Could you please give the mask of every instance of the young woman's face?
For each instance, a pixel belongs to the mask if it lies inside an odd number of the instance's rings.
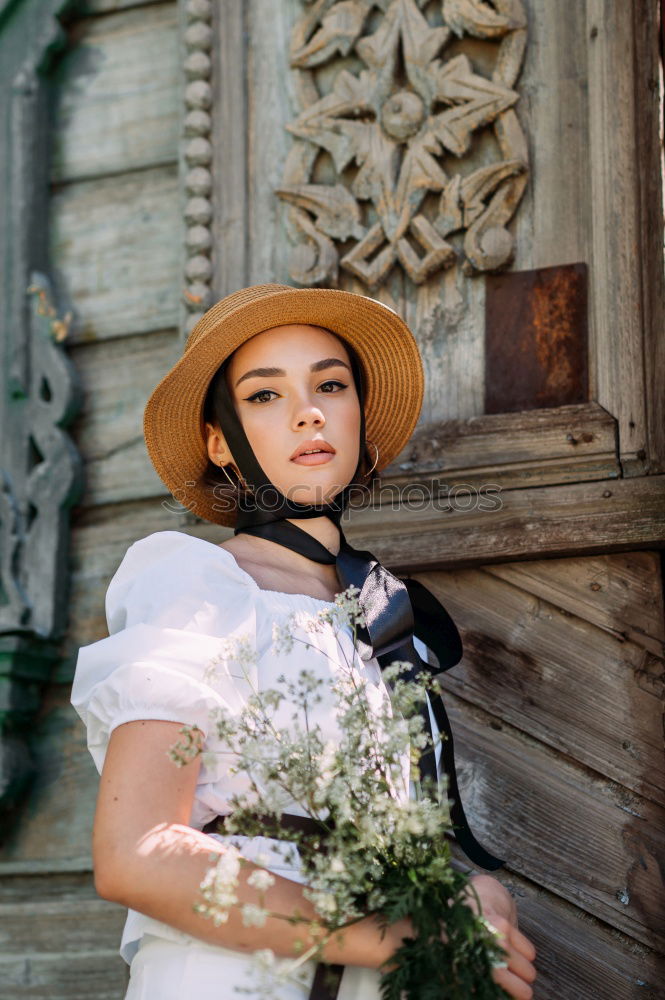
[[[257,459],[270,481],[291,500],[301,503],[327,503],[351,481],[359,461],[360,409],[348,352],[342,342],[327,330],[311,325],[289,325],[270,329],[252,337],[234,352],[227,369],[227,382],[245,433]],[[297,454],[304,449],[325,449],[309,456]]]

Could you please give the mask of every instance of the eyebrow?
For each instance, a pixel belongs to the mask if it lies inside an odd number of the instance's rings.
[[[260,377],[264,378],[280,376],[286,376],[287,372],[283,369],[274,367],[253,368],[240,377],[235,384],[235,388],[242,382],[247,379],[255,377]],[[319,372],[332,367],[342,366],[346,368],[351,372],[350,366],[340,359],[334,358],[328,358],[315,362],[310,365],[310,372]]]

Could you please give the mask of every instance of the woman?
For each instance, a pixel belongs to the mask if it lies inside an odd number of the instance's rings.
[[[157,532],[131,546],[109,587],[106,606],[110,637],[81,650],[71,699],[88,728],[88,745],[101,775],[93,838],[95,885],[100,895],[130,908],[120,951],[132,967],[127,999],[233,997],[236,986],[251,989],[251,950],[271,948],[277,956],[295,956],[304,928],[273,917],[262,927],[245,927],[235,909],[219,927],[192,909],[205,874],[230,838],[204,832],[227,810],[234,786],[227,767],[197,760],[178,770],[166,755],[184,723],[200,727],[210,750],[216,750],[209,714],[216,707],[242,704],[239,681],[213,688],[206,681],[204,668],[218,651],[220,638],[250,634],[259,653],[259,683],[268,687],[275,665],[269,651],[272,622],[297,609],[313,612],[335,599],[345,575],[361,565],[340,531],[340,517],[352,489],[364,486],[403,449],[418,419],[423,395],[422,367],[414,339],[396,313],[372,299],[340,291],[297,289],[268,284],[234,293],[209,310],[192,331],[182,358],[157,386],[146,407],[145,436],[152,462],[176,499],[209,522],[235,527],[236,535],[218,544],[172,531]],[[324,962],[345,967],[338,1000],[378,1000],[379,969],[410,932],[409,920],[394,924],[383,937],[376,919],[370,915],[325,945]],[[515,904],[500,882],[486,874],[473,877],[484,914],[499,931],[509,966],[492,970],[494,979],[518,1000],[533,997],[535,948],[518,929]],[[239,902],[257,902],[249,875],[263,865],[278,876],[265,899],[270,911],[315,916],[303,894],[297,864],[288,869],[268,838],[235,838],[250,864],[242,870]],[[359,669],[384,691],[377,655],[398,648],[405,636],[377,643],[379,618],[375,619],[363,660],[353,649]],[[409,607],[402,584],[385,571],[382,581],[393,580],[388,630]],[[296,984],[274,984],[278,1000],[306,1000],[310,990]],[[299,669],[295,652],[288,669]]]

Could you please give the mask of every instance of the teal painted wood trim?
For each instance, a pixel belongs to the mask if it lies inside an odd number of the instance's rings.
[[[61,20],[76,8],[74,0],[6,0],[0,7],[0,217],[0,384],[0,829],[6,828],[31,780],[32,762],[26,738],[56,658],[54,646],[67,624],[69,513],[83,489],[82,462],[66,430],[81,403],[80,385],[62,344],[68,321],[56,304],[49,277],[48,236],[50,117],[49,71],[68,40]]]
[[[57,662],[58,654],[54,644],[22,635],[0,635],[0,843],[5,840],[33,776],[34,764],[29,745],[31,725],[40,706],[42,689]]]

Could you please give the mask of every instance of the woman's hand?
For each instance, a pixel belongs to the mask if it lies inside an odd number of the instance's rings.
[[[470,880],[480,900],[480,909],[484,918],[496,929],[499,943],[507,952],[506,960],[508,964],[507,968],[495,967],[492,973],[493,980],[517,1000],[531,1000],[534,994],[529,984],[534,982],[537,974],[533,962],[536,956],[536,949],[528,938],[518,929],[516,905],[511,895],[499,881],[488,875],[471,875]],[[468,904],[477,915],[478,904],[472,890],[467,888]]]

